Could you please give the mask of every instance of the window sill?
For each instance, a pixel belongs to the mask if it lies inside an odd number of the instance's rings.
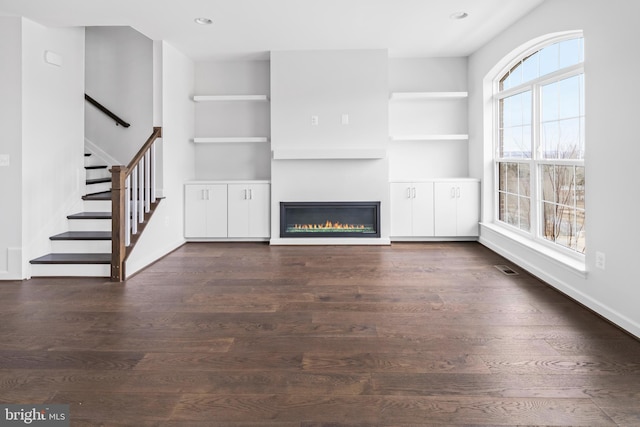
[[[481,237],[483,229],[499,235],[512,241],[524,247],[541,255],[554,264],[558,265],[582,278],[587,278],[587,272],[585,260],[580,260],[569,256],[523,236],[493,223],[481,223]]]

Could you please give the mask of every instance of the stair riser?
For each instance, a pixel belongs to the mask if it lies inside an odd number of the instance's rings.
[[[112,248],[111,247],[111,240],[97,241],[75,240],[51,240],[52,253],[110,253]]]
[[[110,277],[110,265],[106,264],[33,264],[31,267],[31,277],[66,277],[70,276],[75,277],[103,277],[107,278]]]
[[[111,177],[111,175],[108,171],[107,169],[86,169],[85,171],[86,179],[90,179],[105,178]]]
[[[86,190],[85,190],[87,194],[91,194],[101,192],[110,191],[111,189],[111,182],[106,182],[108,183],[88,184],[86,186]]]
[[[85,212],[103,212],[105,211],[110,212],[112,208],[110,200],[84,200],[83,203]]]
[[[69,227],[69,231],[111,231],[111,220],[101,219],[68,219]]]

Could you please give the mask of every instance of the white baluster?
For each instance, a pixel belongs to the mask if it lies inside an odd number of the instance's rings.
[[[131,207],[130,203],[131,197],[131,180],[130,176],[125,179],[125,219],[124,217],[125,225],[125,246],[130,246],[131,242]]]
[[[138,172],[139,176],[138,179],[140,189],[139,192],[139,196],[138,201],[139,205],[138,214],[138,222],[143,224],[144,220],[144,187],[145,167],[143,159],[141,159],[138,164]]]
[[[132,185],[131,191],[132,193],[130,201],[131,205],[132,213],[132,225],[131,223],[132,234],[137,234],[137,227],[138,205],[138,166],[135,166],[132,171],[131,175]]]
[[[156,203],[156,141],[151,146],[150,153],[151,151],[151,160],[150,164],[151,168],[151,202]]]
[[[144,190],[144,212],[146,213],[150,212],[150,206],[151,200],[150,193],[151,189],[150,180],[150,152],[148,149],[144,156],[144,167],[145,171]]]

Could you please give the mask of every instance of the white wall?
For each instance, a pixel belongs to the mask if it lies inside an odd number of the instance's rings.
[[[152,132],[153,122],[153,81],[151,77],[153,72],[153,44],[151,40],[130,27],[86,27],[86,93],[132,126],[128,128],[117,126],[114,121],[91,105],[87,103],[85,116],[86,138],[120,163],[126,165],[136,153]]]
[[[0,135],[0,155],[9,155],[10,166],[0,167],[0,199],[2,203],[0,210],[0,279],[19,279],[23,277],[21,260],[22,234],[22,128],[22,86],[21,82],[22,34],[22,18],[0,17],[0,56],[3,60],[0,70],[0,127],[2,131]]]
[[[464,177],[468,177],[468,144],[466,140],[446,140],[442,141],[394,141],[389,144],[389,170],[390,180],[417,180]],[[389,104],[389,135],[436,134],[466,134],[468,130],[467,109],[467,98],[458,99],[410,100],[391,100]],[[467,90],[467,58],[453,57],[449,58],[393,58],[389,60],[389,92],[463,92]]]
[[[194,161],[195,153],[192,141],[194,126],[194,106],[191,100],[194,86],[194,65],[192,61],[167,43],[155,41],[156,46],[154,50],[156,57],[154,62],[162,68],[153,74],[162,80],[156,85],[160,91],[154,96],[161,99],[161,107],[157,108],[161,121],[153,124],[161,127],[163,133],[161,155],[158,160],[163,176],[163,193],[164,197],[126,263],[126,274],[129,276],[171,251],[185,242],[183,229],[184,213],[184,181],[194,179]]]
[[[26,271],[30,259],[50,252],[49,236],[66,230],[66,215],[81,211],[84,173],[84,118],[84,28],[48,28],[25,19],[22,22],[22,82],[23,86],[22,149],[22,176],[23,266]],[[50,65],[44,61],[45,50],[54,52],[62,58],[61,66]]]
[[[208,180],[262,180],[270,178],[270,165],[271,153],[269,143],[259,142],[207,144],[197,144],[195,160],[196,174],[197,179]],[[230,102],[204,102],[195,104],[195,137],[217,137],[224,136],[239,137],[270,136],[270,103],[265,101],[256,102],[232,101]],[[270,95],[270,86],[269,61],[241,61],[210,61],[198,62],[195,67],[195,95]]]
[[[271,146],[274,151],[292,149],[315,150],[339,153],[341,149],[372,150],[386,151],[388,144],[388,70],[386,50],[352,50],[346,51],[279,51],[271,53]],[[388,159],[383,159],[273,160],[271,167],[272,195],[272,243],[277,242],[279,234],[279,201],[381,201],[381,239],[389,239]],[[349,125],[341,124],[341,114],[349,114]],[[318,125],[311,125],[312,115],[318,115]]]
[[[640,57],[636,54],[640,31],[636,19],[640,11],[640,3],[634,0],[614,0],[605,2],[572,0],[547,1],[471,56],[469,62],[469,81],[470,171],[472,176],[484,179],[482,221],[489,224],[493,219],[493,184],[491,180],[491,147],[490,118],[483,115],[490,103],[490,91],[486,84],[495,74],[494,66],[520,46],[544,34],[583,29],[585,40],[586,129],[586,236],[587,240],[586,277],[514,242],[486,226],[481,228],[481,242],[519,263],[551,284],[635,335],[640,337],[640,294],[635,266],[640,258],[640,230],[637,226],[640,199],[637,195],[637,160],[640,156],[640,146],[634,125],[637,121],[640,89],[636,81],[640,71]],[[606,254],[606,270],[595,268],[595,251]]]

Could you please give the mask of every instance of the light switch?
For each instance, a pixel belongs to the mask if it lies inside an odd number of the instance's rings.
[[[0,167],[6,166],[10,166],[10,155],[8,154],[0,154]]]

